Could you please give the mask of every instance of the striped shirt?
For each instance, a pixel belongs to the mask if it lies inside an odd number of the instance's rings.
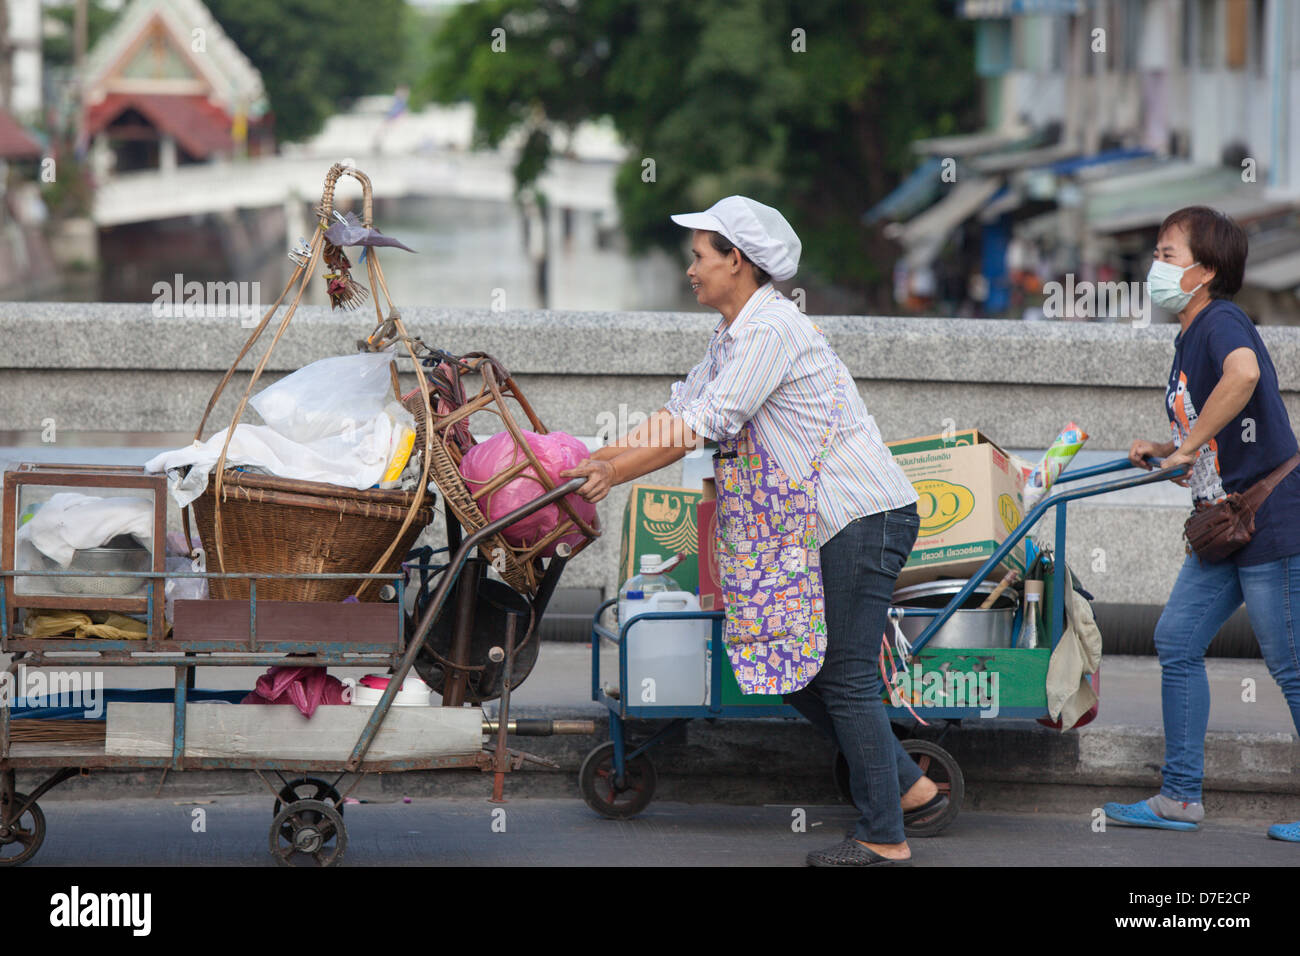
[[[746,421],[751,421],[755,437],[788,475],[800,481],[808,477],[830,419],[838,374],[846,384],[846,400],[838,430],[822,464],[817,503],[819,539],[823,545],[852,520],[918,501],[914,488],[893,459],[845,367],[810,320],[768,283],[758,289],[730,324],[720,321],[703,360],[689,373],[685,381],[674,383],[666,410],[683,420],[695,433],[716,441],[735,437]]]

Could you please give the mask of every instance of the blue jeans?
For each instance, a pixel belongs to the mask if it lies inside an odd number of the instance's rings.
[[[878,659],[895,581],[910,553],[920,525],[915,504],[859,518],[842,529],[819,550],[824,591],[828,646],[820,671],[807,686],[784,699],[829,736],[847,760],[853,801],[862,815],[855,829],[856,838],[868,843],[893,844],[905,841],[900,797],[924,775],[893,734],[883,700],[883,682]]]
[[[1206,650],[1219,629],[1244,601],[1266,665],[1283,692],[1298,732],[1300,728],[1300,554],[1257,565],[1237,566],[1230,562],[1208,563],[1191,554],[1186,559],[1155,630],[1155,644],[1162,669],[1162,705],[1165,741],[1162,793],[1175,801],[1201,802],[1204,767],[1204,742],[1210,709],[1209,688],[1204,661]]]

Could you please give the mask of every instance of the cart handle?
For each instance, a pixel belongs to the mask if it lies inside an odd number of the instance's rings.
[[[1185,465],[1170,469],[1159,468],[1150,473],[1108,482],[1100,482],[1067,491],[1060,491],[1039,501],[957,594],[953,596],[940,614],[933,618],[910,648],[913,654],[921,650],[997,566],[1028,533],[1048,509],[1079,499],[1182,477],[1191,470]],[[1081,470],[1067,477],[1063,474],[1055,480],[1060,483],[1119,471],[1135,467],[1129,459],[1123,458]],[[1158,465],[1159,460],[1148,455],[1148,459]]]
[[[517,509],[475,531],[463,540],[449,565],[412,638],[409,642],[404,655],[379,702],[375,707],[346,765],[348,772],[355,772],[367,753],[397,692],[412,667],[426,636],[439,616],[450,591],[466,563],[481,542],[536,511],[581,488],[586,482],[585,478],[577,477],[548,491]],[[567,560],[567,554],[560,554],[561,547],[557,547],[556,559]],[[507,716],[503,713],[500,718],[504,721]]]

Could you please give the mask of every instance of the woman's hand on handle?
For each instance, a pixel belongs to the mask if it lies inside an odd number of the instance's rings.
[[[1155,467],[1147,458],[1162,458],[1161,468],[1169,468],[1184,465],[1188,466],[1188,474],[1176,479],[1172,479],[1174,483],[1185,487],[1189,485],[1190,466],[1195,457],[1194,453],[1185,458],[1180,457],[1170,461],[1171,456],[1183,455],[1174,442],[1158,443],[1138,439],[1132,442],[1128,455],[1130,462],[1149,471]]]
[[[562,478],[586,477],[588,481],[576,492],[586,501],[596,503],[606,497],[613,486],[619,483],[616,471],[612,461],[589,458],[571,468],[559,472]]]
[[[1174,442],[1157,443],[1139,439],[1132,442],[1128,455],[1130,462],[1135,466],[1150,470],[1154,467],[1151,462],[1147,460],[1148,457],[1163,458],[1173,453],[1175,449]]]

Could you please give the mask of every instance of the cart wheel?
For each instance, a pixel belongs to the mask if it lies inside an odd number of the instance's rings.
[[[0,808],[0,866],[17,866],[32,858],[38,851],[44,840],[46,829],[46,824],[43,812],[36,803],[32,803],[18,819],[7,825],[3,824],[3,816],[8,808]],[[28,799],[25,794],[14,792],[12,807],[20,806]]]
[[[935,836],[949,825],[959,814],[964,797],[964,778],[957,762],[946,750],[932,742],[917,738],[901,740],[904,750],[912,756],[924,774],[935,782],[941,792],[948,796],[949,804],[943,813],[921,826],[905,825],[905,836],[921,838]],[[835,755],[833,771],[836,786],[845,802],[852,803],[852,799],[847,762],[838,750]]]
[[[333,865],[341,859],[347,847],[346,832],[341,813],[333,806],[321,800],[297,800],[285,806],[275,817],[270,829],[269,843],[271,852],[278,864],[296,867],[303,856],[322,867]]]
[[[941,814],[920,826],[905,826],[905,835],[921,838],[935,836],[952,823],[960,812],[964,797],[964,776],[955,758],[940,746],[932,742],[917,738],[902,740],[903,748],[916,762],[924,774],[936,783],[940,792],[948,796],[949,804]]]
[[[624,783],[621,788],[616,785],[614,766],[614,743],[610,741],[595,747],[585,758],[579,773],[579,786],[584,801],[595,811],[611,819],[627,819],[639,814],[652,800],[657,780],[654,766],[646,755],[642,754],[625,763]]]
[[[273,808],[273,815],[278,814],[283,805],[305,800],[325,801],[331,803],[341,814],[344,810],[342,799],[337,789],[325,781],[315,778],[302,778],[290,781],[281,790]]]

